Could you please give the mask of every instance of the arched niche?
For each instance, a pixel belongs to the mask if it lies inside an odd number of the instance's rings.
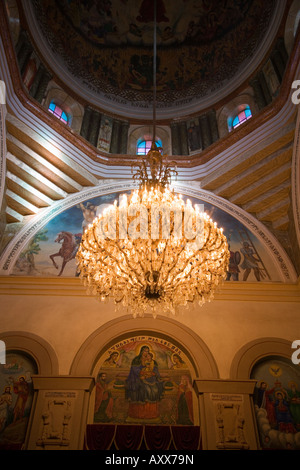
[[[58,360],[56,354],[51,345],[47,343],[44,339],[36,335],[30,333],[18,331],[11,331],[0,334],[0,339],[5,343],[6,351],[19,351],[33,358],[37,365],[39,375],[58,375]]]
[[[218,126],[220,138],[226,136],[230,131],[228,124],[228,120],[235,117],[238,113],[241,107],[248,105],[251,109],[252,117],[258,110],[258,108],[254,98],[254,96],[252,88],[249,88],[228,103],[222,108],[218,110],[217,115]]]
[[[128,153],[135,156],[136,152],[137,143],[140,139],[143,140],[153,140],[153,131],[152,126],[131,126],[129,130],[128,139]],[[164,154],[169,155],[171,154],[171,144],[170,129],[166,127],[158,126],[156,128],[156,135],[155,137],[161,141]]]
[[[300,379],[298,365],[293,364],[292,357],[294,350],[290,342],[277,338],[261,338],[249,343],[238,351],[232,364],[231,372],[232,378],[257,380],[253,395],[253,410],[256,420],[259,439],[261,448],[269,450],[300,450],[300,412],[299,408],[300,392]]]
[[[207,346],[193,331],[172,319],[158,316],[155,320],[150,316],[135,319],[128,316],[109,322],[91,335],[84,343],[76,355],[70,370],[71,375],[93,375],[96,385],[92,393],[89,414],[89,423],[147,424],[176,425],[199,425],[199,414],[197,397],[193,389],[193,381],[198,377],[218,378],[219,374],[215,361]],[[109,390],[108,401],[103,399],[103,392]],[[136,380],[140,383],[139,395],[136,394]]]
[[[52,101],[59,106],[68,114],[69,118],[69,125],[76,133],[80,132],[84,111],[82,106],[64,91],[55,84],[55,82],[50,82],[44,104],[45,108],[48,110],[49,106]]]
[[[170,318],[157,316],[154,323],[152,316],[134,319],[130,316],[124,316],[109,322],[94,332],[82,345],[75,357],[70,369],[70,375],[91,375],[95,374],[101,357],[107,350],[117,342],[125,338],[136,336],[156,336],[177,345],[185,354],[189,359],[195,377],[219,378],[219,374],[216,363],[211,353],[205,343],[192,331],[178,322]]]
[[[291,360],[292,352],[291,343],[283,339],[269,337],[271,338],[260,338],[246,344],[238,351],[233,359],[230,371],[230,379],[249,379],[254,366],[260,361],[265,358],[273,356],[279,356]]]

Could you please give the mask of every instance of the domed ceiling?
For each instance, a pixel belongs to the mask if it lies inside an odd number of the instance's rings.
[[[151,107],[153,92],[153,0],[31,0],[31,19],[37,24],[52,61],[51,68],[56,63],[64,67],[70,78],[69,85],[74,78],[80,89],[109,103],[138,109]],[[157,108],[165,109],[201,101],[217,92],[250,70],[247,66],[261,50],[262,44],[268,40],[278,5],[277,0],[157,0]],[[27,4],[23,2],[28,17]],[[41,41],[36,37],[38,47]]]

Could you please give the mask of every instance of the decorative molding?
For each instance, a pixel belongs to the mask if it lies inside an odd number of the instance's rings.
[[[272,282],[250,282],[236,281],[234,282],[225,282],[217,291],[214,298],[214,302],[221,302],[225,301],[232,302],[246,301],[255,303],[259,302],[300,303],[300,284],[296,284]],[[29,277],[23,276],[19,277],[11,276],[0,276],[0,296],[28,296],[33,295],[57,297],[89,297],[94,299],[93,294],[87,294],[86,289],[81,283],[79,278],[71,278]]]
[[[44,410],[41,417],[42,421],[42,428],[40,436],[36,442],[37,446],[69,446],[70,442],[70,423],[73,413],[74,401],[76,398],[76,391],[72,392],[47,392],[47,399],[44,404]]]
[[[211,393],[210,397],[215,406],[215,416],[217,431],[217,443],[216,445],[217,449],[235,450],[238,449],[249,450],[249,445],[245,437],[245,432],[244,428],[245,424],[245,419],[243,407],[243,395],[223,394],[215,394]]]

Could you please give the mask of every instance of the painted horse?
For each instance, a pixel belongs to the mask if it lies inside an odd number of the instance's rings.
[[[54,260],[54,258],[59,256],[63,258],[62,265],[58,276],[61,276],[66,265],[70,261],[75,258],[77,252],[80,239],[81,235],[78,234],[74,235],[69,232],[63,231],[58,233],[57,237],[54,241],[58,243],[63,243],[60,249],[57,253],[50,255],[50,259],[51,259],[56,269],[60,268]]]

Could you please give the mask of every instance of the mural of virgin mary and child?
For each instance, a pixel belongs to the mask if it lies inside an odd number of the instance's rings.
[[[159,420],[158,404],[164,393],[164,382],[161,377],[159,372],[157,363],[154,359],[149,347],[144,344],[141,349],[139,354],[132,360],[130,371],[126,381],[125,390],[125,396],[129,403],[128,416],[127,421],[135,420]]]

